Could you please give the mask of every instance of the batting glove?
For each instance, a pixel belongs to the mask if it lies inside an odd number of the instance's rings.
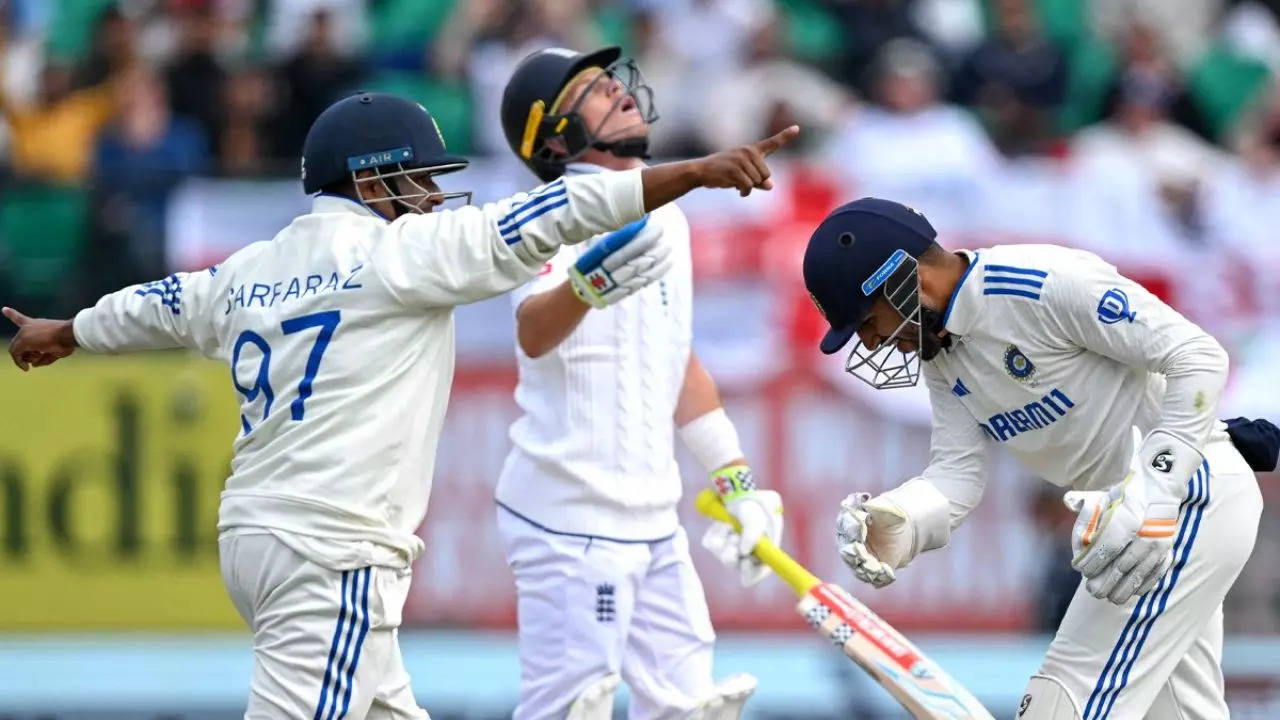
[[[873,497],[868,493],[852,493],[842,501],[836,524],[838,550],[842,559],[853,571],[857,578],[878,588],[886,586],[896,579],[895,568],[901,566],[901,559],[909,557],[914,539],[914,530],[904,510],[896,503],[883,495]]]
[[[649,216],[645,217],[597,240],[577,261],[569,270],[569,280],[574,291],[583,301],[595,308],[605,308],[632,294],[665,275],[672,265],[671,245],[662,241],[660,229],[647,227]]]
[[[1066,493],[1064,500],[1078,515],[1072,531],[1073,565],[1087,579],[1086,588],[1094,597],[1120,604],[1149,591],[1169,567],[1180,508],[1187,495],[1187,481],[1203,462],[1203,457],[1197,449],[1163,431],[1155,430],[1143,441],[1139,431],[1134,427],[1134,453],[1129,471],[1123,481],[1105,491]]]
[[[728,567],[737,569],[742,585],[747,588],[758,583],[770,574],[771,570],[756,558],[752,550],[762,538],[767,538],[776,545],[781,543],[783,528],[783,507],[779,494],[773,491],[756,489],[750,468],[744,465],[734,465],[712,472],[713,485],[720,494],[727,510],[738,522],[740,531],[725,523],[713,523],[702,536],[702,545]]]

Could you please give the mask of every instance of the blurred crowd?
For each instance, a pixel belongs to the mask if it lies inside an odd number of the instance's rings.
[[[328,103],[356,89],[388,90],[415,98],[432,110],[453,150],[480,156],[507,153],[497,118],[502,86],[518,59],[550,43],[583,49],[617,43],[637,60],[655,93],[660,114],[651,149],[659,156],[691,155],[750,140],[798,121],[807,131],[795,151],[866,191],[892,194],[904,181],[964,196],[968,180],[1032,157],[1086,167],[1113,186],[1147,186],[1180,242],[1227,235],[1246,245],[1274,239],[1270,221],[1247,210],[1280,201],[1280,3],[1276,0],[0,0],[0,183],[0,293],[51,311],[72,309],[103,290],[165,273],[165,204],[174,187],[189,176],[286,176],[294,172],[306,127]]]

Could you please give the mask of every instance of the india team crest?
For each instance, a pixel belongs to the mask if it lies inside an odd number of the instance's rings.
[[[1035,365],[1015,345],[1008,345],[1004,355],[1004,362],[1006,370],[1014,379],[1023,382],[1028,382],[1035,372]]]

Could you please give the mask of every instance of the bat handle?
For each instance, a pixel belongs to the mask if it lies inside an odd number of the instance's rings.
[[[802,598],[814,587],[821,584],[820,580],[767,538],[762,538],[756,545],[753,552],[759,560],[768,566]],[[715,521],[729,524],[737,531],[742,531],[739,523],[728,511],[719,495],[711,489],[704,489],[695,497],[695,506],[699,513]]]

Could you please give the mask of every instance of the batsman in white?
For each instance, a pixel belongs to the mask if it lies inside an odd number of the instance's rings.
[[[1262,504],[1256,478],[1215,413],[1227,373],[1228,356],[1213,338],[1094,254],[1050,245],[1006,246],[948,253],[934,242],[935,232],[921,213],[893,202],[865,197],[834,210],[812,235],[804,260],[805,285],[832,327],[820,343],[822,352],[835,353],[857,334],[845,368],[878,389],[914,385],[922,369],[934,409],[930,460],[921,475],[875,497],[856,492],[843,501],[836,525],[840,554],[859,579],[881,588],[921,552],[941,548],[982,498],[986,442],[1001,443],[1038,475],[1063,488],[1079,517],[1073,532],[1074,566],[1084,575],[1061,625],[1016,714],[1021,720],[1227,718],[1221,671],[1222,602],[1253,548]]]
[[[432,116],[418,104],[390,95],[361,93],[339,101],[318,117],[305,140],[302,175],[305,190],[316,195],[311,213],[299,217],[270,241],[252,243],[217,266],[117,291],[69,320],[31,319],[7,307],[3,313],[20,327],[9,349],[21,370],[50,364],[79,348],[100,354],[184,346],[228,363],[241,403],[232,466],[219,509],[221,573],[231,600],[253,632],[254,665],[246,718],[333,720],[337,718],[426,718],[413,697],[396,638],[413,562],[424,548],[415,532],[426,514],[436,445],[452,381],[454,358],[453,306],[509,291],[534,276],[560,247],[629,224],[697,186],[738,188],[742,193],[766,184],[754,147],[641,170],[567,178],[492,204],[445,210],[436,206],[462,193],[441,193],[433,177],[465,167],[465,160],[448,155]]]
[[[713,633],[702,589],[676,511],[683,487],[673,455],[675,428],[745,529],[740,537],[727,524],[715,523],[703,542],[740,573],[744,586],[759,582],[769,571],[749,554],[760,536],[780,541],[783,516],[778,494],[756,487],[732,422],[722,409],[716,385],[691,350],[691,266],[688,221],[675,205],[663,206],[623,229],[556,253],[536,279],[513,293],[517,330],[519,381],[515,396],[523,414],[510,429],[513,443],[496,488],[498,525],[517,584],[521,691],[515,719],[610,719],[615,687],[624,680],[631,689],[630,718],[733,720],[755,687],[755,678],[739,674],[716,684],[712,678]],[[649,90],[635,66],[615,47],[584,54],[558,48],[536,51],[519,64],[503,93],[502,120],[511,148],[540,179],[602,177],[644,166],[650,122],[656,119]]]

